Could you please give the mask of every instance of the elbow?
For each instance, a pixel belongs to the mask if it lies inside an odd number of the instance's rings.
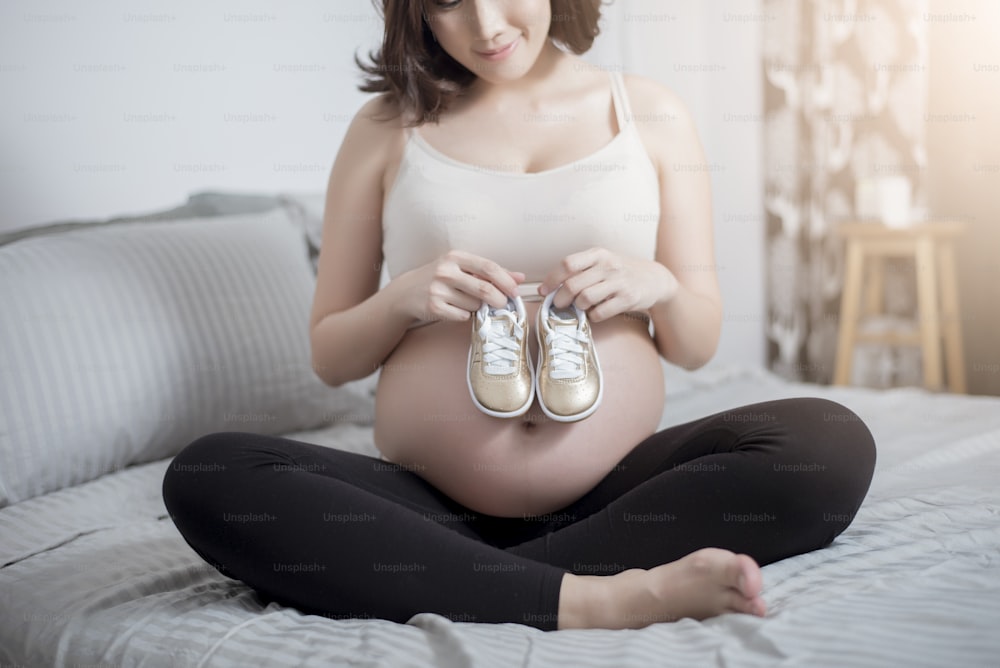
[[[310,362],[313,372],[326,385],[333,387],[338,387],[373,374],[378,369],[365,369],[361,360],[355,357],[349,359],[345,359],[335,351],[323,348],[313,343]]]
[[[337,376],[328,365],[318,363],[314,358],[311,363],[313,371],[316,375],[325,385],[336,388],[347,382],[347,379]]]
[[[714,337],[707,339],[704,347],[695,355],[689,370],[695,370],[704,366],[712,360],[717,352],[720,338],[720,331],[716,329]]]
[[[376,366],[373,370],[367,371],[362,367],[348,367],[342,366],[332,367],[318,363],[315,359],[312,362],[312,369],[319,379],[326,385],[333,388],[337,388],[352,382],[366,378],[372,374],[378,372],[380,367]]]
[[[714,356],[714,350],[706,354],[692,354],[680,359],[673,359],[667,358],[667,360],[687,371],[694,371],[706,365]]]
[[[331,365],[329,362],[329,351],[323,351],[321,346],[318,345],[319,338],[315,329],[310,332],[311,346],[311,358],[310,362],[312,370],[316,375],[324,384],[334,388],[342,385],[351,379],[344,377],[343,370],[341,365]]]
[[[679,364],[682,368],[688,371],[694,371],[706,365],[714,355],[715,353],[698,357],[694,357],[681,361]]]
[[[684,290],[677,296],[683,298],[675,300],[676,305],[671,313],[662,313],[657,321],[654,313],[654,339],[661,356],[668,362],[689,371],[694,371],[706,365],[716,354],[721,337],[722,323],[722,309],[720,300],[701,296]],[[684,323],[682,327],[676,323]]]
[[[698,342],[699,345],[688,345],[682,350],[669,345],[666,341],[658,342],[658,346],[661,356],[668,362],[688,371],[694,371],[708,364],[715,355],[718,348],[719,336],[708,339],[704,339]]]
[[[704,346],[690,355],[684,368],[690,371],[694,371],[704,366],[713,359],[718,349],[719,337],[717,336],[706,342]]]
[[[721,305],[716,305],[710,320],[710,325],[706,329],[704,336],[698,337],[692,344],[686,355],[687,358],[681,366],[689,371],[697,370],[710,362],[717,352],[721,337],[722,319]]]

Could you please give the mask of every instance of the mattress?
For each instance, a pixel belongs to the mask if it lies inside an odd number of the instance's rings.
[[[546,633],[523,625],[454,622],[432,613],[417,614],[404,625],[377,619],[333,620],[273,603],[264,605],[252,589],[213,570],[191,550],[169,519],[160,496],[160,483],[169,459],[133,467],[0,510],[0,663],[24,666],[110,665],[119,666],[550,666],[998,666],[1000,658],[1000,398],[932,394],[913,387],[882,391],[791,383],[755,367],[707,367],[696,372],[671,371],[663,427],[731,407],[780,397],[815,396],[837,400],[859,413],[877,438],[878,458],[870,491],[854,522],[830,546],[762,567],[767,617],[728,614],[702,621],[687,619],[637,630],[571,630]],[[369,427],[341,424],[321,431],[288,433],[286,437],[375,455]]]

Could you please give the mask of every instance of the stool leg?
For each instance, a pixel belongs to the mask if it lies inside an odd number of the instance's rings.
[[[936,289],[937,285],[935,248],[931,237],[923,237],[918,240],[916,246],[916,265],[918,301],[918,322],[921,340],[924,383],[927,388],[933,390],[941,390],[942,384],[940,341],[940,325]]]
[[[952,244],[944,241],[939,248],[938,255],[941,278],[941,296],[947,375],[949,390],[956,393],[966,393],[966,384],[961,324],[958,297],[956,270]]]
[[[868,259],[868,268],[870,276],[867,286],[865,302],[865,313],[872,315],[878,315],[882,313],[882,304],[884,293],[884,280],[885,268],[883,255],[874,255]]]
[[[864,255],[859,243],[848,239],[847,246],[847,257],[845,267],[845,280],[842,295],[837,354],[833,384],[838,385],[848,385],[851,381],[855,340],[857,334],[859,310],[862,287],[862,279]]]

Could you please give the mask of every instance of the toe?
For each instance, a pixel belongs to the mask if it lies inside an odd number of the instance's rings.
[[[743,596],[738,592],[734,590],[729,590],[728,595],[727,608],[731,611],[764,617],[766,613],[766,606],[763,600],[759,597],[748,598]]]
[[[762,575],[759,567],[756,563],[749,555],[743,554],[738,554],[734,560],[733,565],[734,578],[733,576],[734,587],[745,597],[749,599],[757,596],[761,593],[762,585]]]
[[[754,610],[754,600],[746,598],[733,589],[729,589],[725,594],[726,598],[725,607],[726,611],[742,613],[753,614]]]

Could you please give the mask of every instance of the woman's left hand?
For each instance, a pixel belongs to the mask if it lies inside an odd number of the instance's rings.
[[[596,247],[564,257],[557,268],[550,272],[539,287],[539,293],[544,296],[553,290],[559,288],[553,300],[554,307],[563,308],[574,302],[578,308],[587,311],[589,321],[599,322],[629,311],[645,311],[657,304],[669,301],[679,289],[678,280],[670,270],[659,262],[624,256],[600,247]]]

